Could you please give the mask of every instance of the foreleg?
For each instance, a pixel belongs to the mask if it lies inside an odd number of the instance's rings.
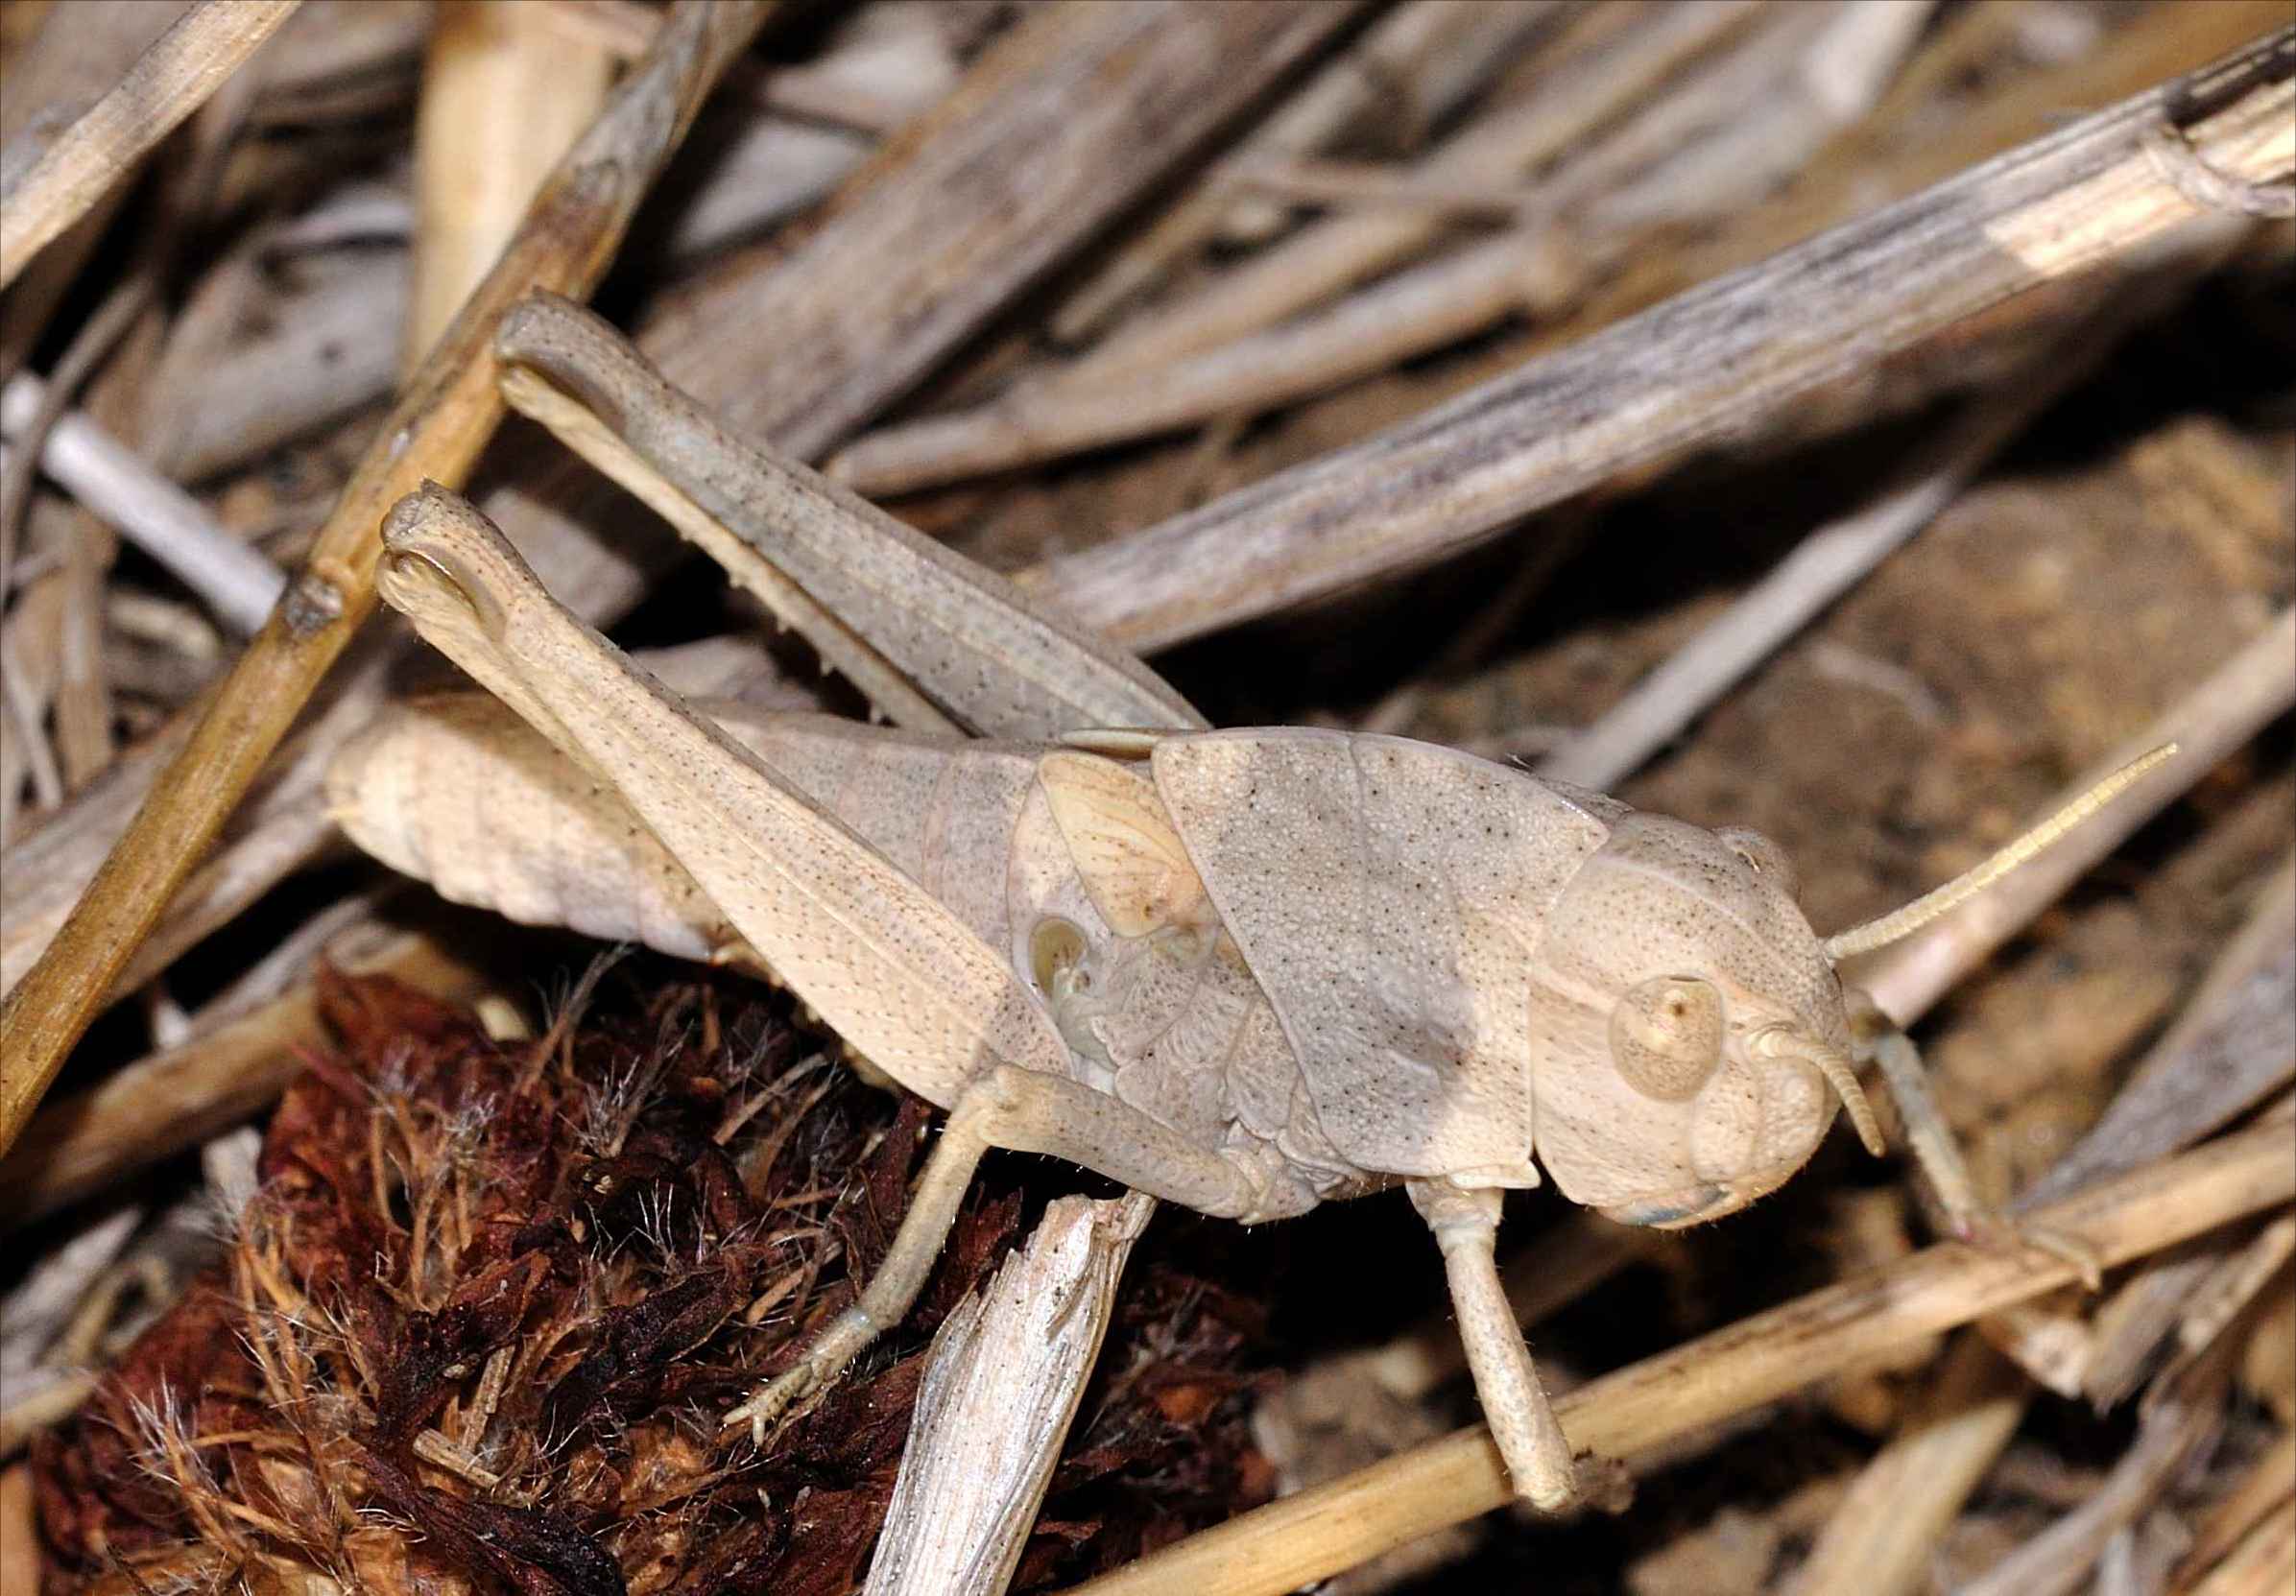
[[[1543,1512],[1562,1512],[1596,1494],[1604,1507],[1622,1507],[1623,1475],[1591,1455],[1575,1456],[1547,1397],[1496,1271],[1495,1239],[1502,1193],[1495,1188],[1465,1189],[1440,1179],[1409,1181],[1410,1199],[1434,1234],[1443,1253],[1462,1341],[1487,1423],[1519,1493]]]

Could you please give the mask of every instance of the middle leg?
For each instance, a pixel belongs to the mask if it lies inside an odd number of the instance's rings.
[[[886,1257],[856,1301],[819,1333],[791,1369],[761,1386],[725,1417],[728,1427],[746,1419],[759,1445],[775,1419],[796,1402],[835,1377],[876,1335],[904,1317],[930,1274],[982,1155],[992,1147],[1050,1155],[1080,1164],[1138,1190],[1221,1218],[1252,1212],[1259,1196],[1242,1171],[1117,1100],[1064,1077],[1000,1064],[965,1088],[922,1173]]]

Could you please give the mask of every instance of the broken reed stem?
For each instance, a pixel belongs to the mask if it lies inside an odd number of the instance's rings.
[[[0,288],[6,288],[43,248],[97,203],[120,178],[191,114],[298,9],[301,0],[206,0],[159,37],[135,62],[124,79],[56,137],[0,201]]]
[[[2188,790],[2222,759],[2296,703],[2296,607],[2282,613],[2196,690],[2073,779],[2067,795],[2082,793],[2140,757],[2172,743],[2176,750],[2130,790],[2035,860],[1917,933],[1867,958],[1845,962],[1844,980],[1865,991],[1901,1026],[1910,1025],[1948,990],[2168,802]]]
[[[2019,1250],[1991,1251],[1950,1242],[1782,1305],[1598,1379],[1559,1399],[1555,1407],[1574,1445],[1626,1459],[1772,1401],[1889,1350],[2073,1282],[2073,1266]],[[1477,1425],[1249,1513],[1077,1587],[1066,1596],[1278,1596],[1512,1500],[1510,1484],[1487,1428]],[[2082,1194],[2034,1215],[2035,1223],[2092,1247],[2104,1266],[2114,1267],[2296,1198],[2296,1161],[2288,1157],[2286,1126],[2265,1123]]]
[[[537,197],[522,227],[406,389],[321,530],[306,566],[223,685],[183,750],[163,774],[42,959],[0,1006],[0,1152],[12,1144],[56,1071],[178,888],[190,873],[326,671],[374,606],[381,514],[426,479],[460,484],[505,414],[490,342],[500,311],[536,287],[585,295],[611,260],[634,210],[717,78],[763,22],[775,0],[682,1],[642,63],[631,73]]]
[[[1116,1286],[1129,1252],[1154,1212],[1155,1200],[1136,1192],[1103,1202],[1069,1196],[1054,1201],[1026,1242],[942,1324],[920,1388],[910,1434],[863,1596],[1002,1596],[1018,1563],[1112,1315]]]
[[[1736,432],[1815,388],[1864,369],[2012,296],[2134,252],[2174,226],[2208,212],[2164,167],[2150,146],[2166,126],[2197,160],[2228,181],[2260,187],[2284,180],[2296,162],[2296,30],[2284,29],[2208,68],[2142,93],[1896,204],[1670,300],[1471,392],[1424,417],[1144,531],[1035,568],[1029,579],[1092,629],[1144,651],[1334,591],[1381,571],[1446,554],[1624,471]]]

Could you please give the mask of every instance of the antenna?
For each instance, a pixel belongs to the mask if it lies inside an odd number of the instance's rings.
[[[1895,912],[1826,939],[1822,947],[1834,962],[1899,941],[1948,913],[2043,852],[2179,750],[2172,743],[2157,748],[2121,767],[1972,869]]]
[[[1842,1103],[1862,1144],[1876,1157],[1885,1155],[1885,1146],[1874,1110],[1859,1085],[1854,1068],[1839,1052],[1815,1037],[1782,1027],[1772,1027],[1758,1033],[1751,1042],[1757,1058],[1796,1058],[1815,1067]]]

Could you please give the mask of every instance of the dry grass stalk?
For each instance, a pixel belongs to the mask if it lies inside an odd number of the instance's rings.
[[[514,232],[539,184],[596,113],[609,88],[612,59],[595,45],[568,36],[540,7],[493,5],[483,0],[441,0],[427,52],[415,132],[417,226],[412,297],[403,331],[403,364],[410,370],[436,341]]]
[[[366,720],[380,693],[376,653],[360,660],[360,671],[305,729],[292,738],[227,827],[223,844],[201,864],[113,984],[114,994],[140,985],[294,869],[332,846],[333,829],[324,813],[319,785],[328,752],[344,734]],[[53,940],[159,771],[179,752],[189,728],[179,722],[134,751],[9,852],[0,893],[0,989],[21,981]]]
[[[2089,1499],[1978,1577],[1957,1587],[1966,1596],[2068,1596],[2084,1585],[2112,1538],[2156,1504],[2174,1474],[2221,1426],[2230,1361],[2221,1348],[2164,1377],[2151,1391],[2134,1441]]]
[[[2213,964],[2196,992],[2082,1141],[2013,1200],[2013,1210],[2024,1211],[2101,1178],[2186,1148],[2263,1100],[2296,1074],[2296,861],[2290,861],[2261,889],[2247,923]],[[2066,1396],[2086,1395],[2100,1407],[2117,1404],[2134,1391],[2161,1339],[2170,1331],[2214,1265],[2221,1248],[2197,1244],[2147,1261],[2093,1312],[2034,1304],[1982,1323],[1982,1331],[2042,1385]]]
[[[1832,17],[1808,5],[1786,8],[1798,26],[1773,24],[1779,61],[1764,61],[1759,51],[1748,51],[1701,84],[1695,94],[1673,95],[1639,114],[1604,156],[1572,173],[1590,226],[1646,226],[1733,213],[1731,200],[1758,201],[1776,179],[1805,170],[1809,158],[1845,129],[1863,124],[1936,9],[1933,0],[1889,0],[1843,7]],[[1814,12],[1823,22],[1815,26],[1796,13]]]
[[[945,1321],[936,1336],[917,1399],[916,1415],[863,1596],[1002,1596],[1014,1574],[1109,1325],[1125,1259],[1155,1208],[1153,1200],[1135,1193],[1116,1200],[1058,1199],[1026,1242]]]
[[[108,1271],[145,1217],[142,1206],[129,1203],[92,1223],[36,1262],[0,1303],[0,1459],[12,1458],[24,1438],[45,1427],[60,1410],[70,1411],[55,1393],[60,1386],[76,1385],[72,1399],[84,1394],[86,1383],[72,1376],[92,1371],[55,1368],[48,1362],[51,1349],[64,1339],[78,1308],[95,1281]]]
[[[253,336],[226,342],[223,335],[261,278],[261,243],[213,273],[192,294],[172,331],[161,377],[177,369],[198,369],[209,385],[201,404],[166,417],[154,452],[171,474],[194,484],[259,458],[280,445],[341,421],[352,412],[388,394],[395,375],[411,266],[405,252],[357,250],[311,274],[313,280],[270,300],[267,323]]]
[[[1031,465],[1098,445],[1142,438],[1227,416],[1248,416],[1339,386],[1469,336],[1518,311],[1542,309],[1565,299],[1578,281],[1574,263],[1559,251],[1544,228],[1524,227],[1407,270],[1290,322],[1108,382],[1024,384],[986,406],[886,428],[865,436],[830,460],[828,473],[855,490],[877,497]]]
[[[169,416],[173,436],[159,456],[172,473],[193,482],[246,464],[283,443],[320,431],[390,391],[406,340],[402,327],[410,264],[404,252],[371,248],[373,242],[411,234],[413,208],[399,192],[361,187],[251,240],[234,262],[217,270],[194,295],[193,307],[232,295],[231,278],[246,279],[260,263],[281,253],[304,258],[316,279],[283,299],[272,298],[261,329],[209,350],[187,349],[184,354],[208,384],[202,403]],[[674,273],[822,200],[864,161],[870,146],[856,135],[782,117],[734,117],[713,107],[689,136],[689,160],[699,155],[707,178],[677,205],[667,231],[647,244]]]
[[[119,1207],[42,1260],[5,1306],[11,1324],[0,1352],[7,1399],[0,1406],[0,1459],[11,1458],[29,1441],[71,1417],[100,1383],[108,1366],[146,1327],[179,1298],[188,1276],[210,1260],[218,1213],[236,1212],[254,1188],[259,1135],[250,1127],[210,1139],[200,1151],[204,1179],[148,1222],[142,1205]]]
[[[2097,1313],[2093,1327],[2072,1314],[2049,1313],[2034,1304],[1979,1322],[1980,1335],[1964,1337],[1929,1395],[1892,1441],[1869,1462],[1796,1576],[1792,1596],[1872,1592],[1877,1596],[1917,1589],[1936,1542],[2015,1432],[2031,1394],[2023,1380],[2005,1378],[1997,1345],[2044,1386],[2069,1396],[2086,1394],[2101,1408],[2123,1401],[2151,1365],[2161,1341],[2184,1321],[2183,1345],[2195,1351],[2210,1343],[2296,1245],[2296,1220],[2284,1215],[2243,1249],[2212,1236],[2145,1261]],[[2194,1123],[2190,1135],[2166,1134],[2126,1149],[2128,1155],[2108,1167],[2069,1156],[2034,1188],[2057,1193],[2176,1151],[2223,1121],[2220,1115]],[[2214,1011],[2223,986],[2213,974],[2170,1034],[2187,1034]],[[2240,1053],[2264,1064],[2292,1051],[2266,1038]],[[2260,917],[2269,925],[2281,884],[2267,888]],[[2227,1066],[2236,1079],[2254,1071]],[[2234,948],[2254,939],[2245,931]]]
[[[2185,77],[2228,53],[2249,49],[2286,21],[2276,0],[2215,0],[2207,6],[2152,8],[2087,52],[2052,67],[2017,76],[1942,129],[1923,120],[1923,111],[1953,78],[1977,72],[1981,59],[2029,12],[2021,0],[2006,0],[1998,12],[1975,6],[1949,17],[1868,120],[1847,131],[1782,194],[1734,227],[1676,254],[1638,261],[1590,313],[1596,326],[1637,312],[1684,286],[1741,269],[1871,208],[1902,200],[2024,145],[2036,128],[2060,124],[2068,105],[2095,105],[2144,93],[2166,80]]]
[[[1286,325],[1276,324],[1441,239],[1449,218],[1425,209],[1349,215],[1319,223],[1171,307],[1138,315],[1082,360],[1019,382],[987,405],[882,429],[857,441],[832,462],[830,471],[865,492],[895,492],[1032,464],[1088,447],[1137,438],[1305,396],[1469,335],[1521,308],[1548,309],[1567,298],[1579,280],[1554,237],[1561,198],[1543,188],[1523,197],[1541,215],[1519,233],[1435,259]],[[1571,88],[1561,106],[1538,96],[1481,119],[1403,176],[1423,187],[1499,181],[1617,110],[1631,91],[1729,31],[1743,8],[1731,5],[1686,7],[1655,22]],[[1600,39],[1612,37],[1612,19],[1596,16],[1588,26]]]
[[[66,789],[79,789],[99,775],[114,757],[112,709],[101,639],[101,613],[106,576],[110,560],[109,539],[83,533],[66,540],[59,580],[64,594],[54,706],[55,739]]]
[[[29,771],[36,806],[50,810],[62,802],[65,789],[57,758],[42,725],[54,685],[54,671],[46,668],[55,654],[44,650],[37,677],[28,669],[16,645],[17,626],[0,627],[0,693],[5,695],[6,723],[0,726],[0,770],[9,779],[7,794],[0,801],[0,842],[12,833],[15,776],[18,770]]]
[[[122,81],[142,55],[188,12],[196,0],[84,0],[67,12],[51,6],[30,44],[9,63],[8,92],[0,100],[0,193],[13,186],[6,175],[25,172],[52,139]],[[57,310],[72,288],[131,185],[114,186],[68,231],[37,256],[0,298],[0,376],[14,374],[53,324]],[[12,8],[13,15],[28,14],[28,8]]]
[[[319,534],[308,565],[231,674],[165,777],[159,780],[42,960],[0,1007],[0,1044],[7,1056],[0,1085],[0,1149],[12,1144],[46,1085],[178,888],[186,879],[322,678],[373,607],[381,512],[427,478],[460,483],[504,415],[488,341],[500,309],[538,286],[580,295],[604,273],[634,210],[719,73],[762,22],[769,5],[744,3],[682,10],[538,195],[525,225],[417,375]]]
[[[1,423],[14,446],[0,448],[0,593],[12,592],[15,584],[14,555],[31,503],[37,468],[46,465],[50,435],[91,374],[109,357],[120,341],[144,318],[150,299],[152,251],[143,249],[127,280],[115,286],[77,332],[56,363],[45,385],[36,383],[30,396],[12,407],[0,401],[0,410],[14,408],[13,422]],[[18,392],[20,373],[9,379],[0,400]]]
[[[2296,702],[2296,608],[2283,612],[2207,681],[2069,784],[2068,794],[2083,792],[2151,750],[2173,744],[2177,751],[2108,808],[2036,860],[1915,935],[1846,968],[1844,978],[1865,989],[1901,1025],[1910,1025],[1958,981],[2155,813]]]
[[[2272,1221],[2245,1244],[2220,1259],[2189,1300],[2176,1327],[2173,1356],[2180,1361],[2199,1355],[2274,1284],[2284,1288],[2290,1281],[2286,1266],[2296,1251],[2296,1215],[2284,1215]]]
[[[1601,1378],[1561,1398],[1556,1408],[1576,1445],[1625,1459],[1798,1390],[1895,1347],[2065,1285],[2075,1276],[2069,1263],[1953,1244],[1932,1247],[1899,1263],[1814,1293]],[[1477,1426],[1252,1513],[1079,1587],[1074,1596],[1277,1596],[1443,1527],[1498,1507],[1511,1498],[1503,1467],[1486,1430]],[[2286,1128],[2268,1124],[2115,1179],[2033,1215],[2038,1224],[2088,1244],[2110,1268],[2296,1198],[2296,1166],[2285,1155]]]
[[[2210,108],[2179,129],[2195,156],[2236,181],[2270,185],[2296,168],[2295,68],[2284,32],[2189,77],[2127,100],[1902,202],[1534,361],[1409,424],[1267,480],[1184,516],[1040,568],[1033,579],[1089,626],[1143,651],[1331,591],[1383,570],[1434,558],[1618,474],[1704,443],[2014,295],[2128,254],[2207,211],[2167,177],[2147,146],[2166,117]]]
[[[806,461],[818,458],[851,435],[1069,251],[1363,8],[1264,0],[1205,8],[1112,3],[1046,9],[998,43],[940,108],[889,143],[832,199],[819,223],[742,290],[745,340],[727,341],[717,308],[691,298],[647,321],[636,341],[653,361],[735,430]],[[749,352],[763,345],[777,354],[763,372]]]
[[[2256,1526],[2213,1570],[2196,1584],[2179,1588],[2182,1596],[2281,1596],[2296,1579],[2296,1502],[2289,1502]]]
[[[1220,232],[1263,235],[1281,224],[1282,209],[1238,192],[1238,188],[1272,160],[1313,154],[1375,112],[1400,113],[1404,137],[1423,131],[1471,93],[1561,10],[1549,0],[1520,0],[1496,6],[1484,0],[1412,0],[1380,18],[1356,45],[1320,69],[1314,78],[1191,186],[1159,220],[1069,295],[1050,322],[1053,336],[1064,344],[1080,343],[1102,329],[1127,301],[1152,288],[1182,259]]]
[[[115,87],[43,149],[35,162],[12,180],[0,203],[0,289],[12,282],[40,250],[105,197],[123,175],[205,101],[295,11],[301,0],[208,0],[155,42]]]
[[[762,70],[746,64],[733,71],[727,85],[763,109],[866,133],[886,133],[921,111],[952,86],[956,75],[938,27],[921,11],[867,18],[860,38],[840,40],[817,60]],[[658,14],[637,0],[544,0],[536,9],[550,26],[567,36],[625,58],[640,55],[658,25]]]
[[[1609,792],[1723,698],[1751,671],[1946,508],[1992,458],[2079,379],[2094,363],[2068,347],[2002,397],[1986,397],[1873,500],[1840,520],[1811,533],[1791,555],[1602,716],[1535,765],[1538,774]],[[2112,342],[2098,326],[2083,325],[2082,350],[2101,353]]]
[[[1869,1462],[1826,1525],[1789,1585],[1785,1596],[1907,1596],[1925,1589],[1936,1542],[2019,1427],[2028,1405],[2031,1389],[2016,1367],[2008,1363],[1979,1335],[1965,1333],[1956,1340],[1917,1407],[1891,1441]]]
[[[135,453],[84,414],[65,413],[47,433],[39,465],[82,503],[177,576],[235,632],[246,636],[259,630],[285,585],[285,576],[271,560],[220,526],[193,497],[144,464]],[[14,437],[29,431],[42,397],[42,383],[28,373],[17,373],[0,393],[0,429]],[[0,473],[15,468],[12,448],[0,451]]]
[[[1408,168],[1409,175],[1436,182],[1505,183],[1567,151],[1624,113],[1666,80],[1728,43],[1760,10],[1758,0],[1705,0],[1615,17],[1600,7],[1564,35],[1518,103],[1477,119]],[[1443,237],[1446,219],[1423,213],[1380,212],[1329,218],[1314,223],[1168,307],[1154,307],[1135,316],[1052,381],[1112,386],[1146,369],[1260,330],[1410,257]]]
[[[2081,1142],[2016,1200],[2021,1207],[2045,1203],[2089,1182],[2177,1149],[2228,1123],[2287,1083],[2296,1063],[2296,858],[2290,858],[2259,889],[2247,920],[2212,965],[2191,1000]]]
[[[183,158],[165,175],[153,222],[138,234],[121,275],[55,361],[42,393],[36,387],[13,419],[17,463],[0,492],[0,587],[6,586],[15,533],[30,500],[36,465],[51,463],[50,437],[70,406],[84,402],[94,426],[132,446],[137,442],[160,320],[160,292],[196,220],[209,213],[225,166],[254,96],[254,75],[237,72],[202,105],[188,130]],[[88,509],[77,505],[62,513],[71,523],[51,539],[62,548],[60,662],[54,702],[57,742],[67,785],[82,787],[113,761],[115,703],[102,636],[108,577],[116,552],[116,537]],[[198,576],[248,582],[259,590],[268,575],[234,543],[202,536],[178,493],[165,548],[179,557],[188,555]],[[97,436],[77,428],[65,454],[85,460]],[[253,603],[243,603],[238,617],[246,631],[260,621]],[[122,475],[116,449],[106,477]],[[9,382],[12,390],[32,379],[20,372]]]
[[[2212,1568],[2232,1559],[2277,1509],[2287,1514],[2296,1504],[2296,1430],[2284,1429],[2248,1471],[2232,1493],[2218,1503],[2202,1521],[2181,1566],[2175,1583],[2178,1589],[2188,1589]]]
[[[2087,1395],[2101,1410],[2127,1399],[2151,1370],[2161,1342],[2174,1330],[2186,1303],[2232,1248],[2233,1238],[2204,1238],[2177,1251],[2146,1261],[2097,1304],[2070,1303],[2051,1315],[2044,1305],[2036,1307],[2024,1343],[2014,1345],[1996,1334],[1996,1341],[2046,1387],[2064,1396]]]
[[[1536,197],[1521,185],[1486,185],[1436,182],[1395,172],[1379,161],[1293,157],[1262,160],[1236,174],[1235,184],[1249,194],[1321,208],[1395,207],[1427,210],[1463,222],[1510,223],[1536,215]]]

